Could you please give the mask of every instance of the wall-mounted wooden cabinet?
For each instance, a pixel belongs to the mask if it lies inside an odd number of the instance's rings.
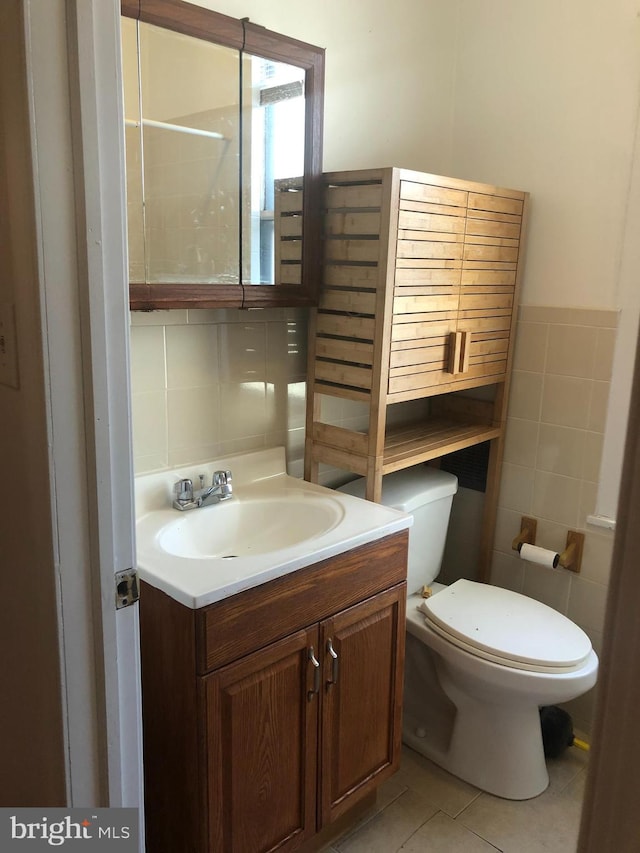
[[[296,850],[351,810],[399,767],[406,589],[407,532],[377,541],[193,612],[145,583],[141,592],[141,632],[145,766],[145,798],[148,849],[154,853],[256,853]]]
[[[489,440],[493,441],[488,491],[494,494],[500,465],[518,287],[521,268],[527,193],[453,178],[392,168],[324,174],[324,265],[319,307],[313,312],[310,332],[305,477],[317,482],[319,463],[326,463],[367,477],[366,497],[380,501],[382,475]],[[322,400],[330,396],[367,403],[370,423],[366,432],[335,426],[322,419]],[[402,428],[387,429],[387,409],[391,404],[430,397],[430,416]],[[494,401],[462,397],[454,392],[495,384]]]

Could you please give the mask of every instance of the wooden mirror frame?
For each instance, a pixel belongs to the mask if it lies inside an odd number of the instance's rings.
[[[297,66],[305,69],[305,137],[302,262],[302,280],[300,284],[260,284],[170,283],[130,283],[130,309],[144,311],[178,308],[259,308],[286,306],[308,306],[316,304],[321,260],[321,218],[319,200],[321,189],[324,80],[324,50],[311,45],[266,29],[247,20],[236,19],[180,0],[121,0],[121,15],[176,32],[239,50],[249,54]]]

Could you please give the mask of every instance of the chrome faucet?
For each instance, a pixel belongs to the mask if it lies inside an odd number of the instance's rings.
[[[213,474],[211,487],[204,487],[204,474],[199,475],[200,487],[194,491],[192,479],[182,479],[174,484],[174,496],[173,507],[179,510],[184,511],[214,504],[226,500],[231,499],[233,495],[232,472],[228,470],[217,470]]]

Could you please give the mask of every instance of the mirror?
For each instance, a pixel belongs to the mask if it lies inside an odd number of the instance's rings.
[[[266,307],[270,305],[306,305],[315,303],[320,255],[319,210],[315,202],[321,167],[323,51],[256,26],[177,0],[124,0],[122,26],[130,287],[130,308],[146,310],[176,307]]]

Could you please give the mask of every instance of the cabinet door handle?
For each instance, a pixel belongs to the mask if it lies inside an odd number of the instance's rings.
[[[332,659],[332,665],[331,678],[326,682],[327,688],[333,684],[337,684],[339,671],[339,661],[338,656],[333,647],[331,637],[327,641],[327,651]]]
[[[468,372],[470,364],[470,350],[472,333],[470,331],[462,332],[462,348],[460,369],[462,373]]]
[[[312,701],[314,695],[319,694],[320,688],[320,664],[315,655],[313,646],[310,646],[308,653],[308,658],[311,662],[314,668],[314,681],[313,688],[307,692],[307,696],[308,702]]]
[[[449,374],[457,375],[460,371],[462,340],[462,332],[451,332],[449,335],[449,346],[448,369]]]

